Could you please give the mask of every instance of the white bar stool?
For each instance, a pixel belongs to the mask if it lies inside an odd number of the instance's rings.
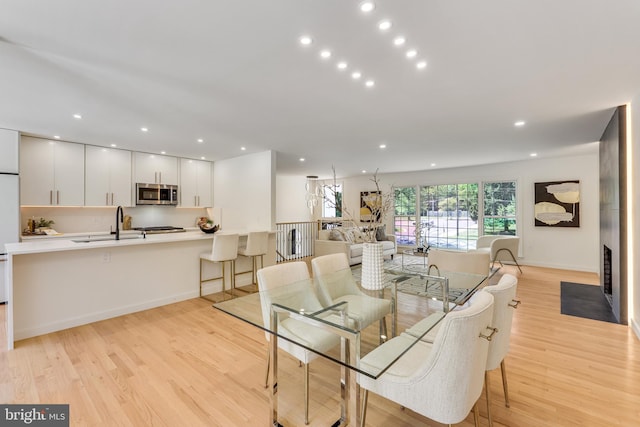
[[[232,296],[236,296],[232,293],[235,288],[235,260],[237,260],[239,236],[238,234],[215,234],[214,236],[211,253],[204,253],[200,255],[200,297],[216,302],[212,299],[202,295],[202,284],[210,281],[222,279],[222,285],[223,299],[226,292],[225,287],[225,266],[226,262],[230,262],[231,270],[230,274],[231,284],[230,290]],[[202,271],[203,261],[216,262],[222,263],[222,272],[221,276],[216,277],[203,280]]]
[[[268,250],[268,239],[269,231],[256,231],[252,232],[249,232],[245,246],[238,249],[238,255],[252,258],[252,269],[235,274],[238,275],[252,272],[252,285],[256,286],[252,289],[257,292],[257,257],[260,257],[260,268],[264,268],[264,256]]]

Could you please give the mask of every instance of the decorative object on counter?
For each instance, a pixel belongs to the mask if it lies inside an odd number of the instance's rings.
[[[123,226],[123,230],[131,230],[132,228],[132,217],[129,215],[125,215],[124,218]]]
[[[50,228],[52,224],[56,223],[53,221],[55,220],[47,220],[41,217],[35,224],[35,228]]]
[[[197,224],[200,229],[204,232],[209,234],[214,233],[220,229],[220,227],[218,224],[214,224],[213,220],[209,218],[205,217],[199,217],[197,221]]]

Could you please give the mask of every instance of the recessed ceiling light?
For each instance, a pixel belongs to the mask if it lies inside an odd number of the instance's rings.
[[[161,151],[161,154],[164,154],[162,155],[166,154],[166,151]]]
[[[110,144],[110,146],[115,148],[116,146],[117,148],[117,144]]]
[[[373,87],[375,84],[376,83],[372,80],[368,80],[365,82],[365,86],[368,87]]]
[[[521,121],[517,121],[513,124],[515,125],[513,126],[520,127],[525,125],[525,121],[519,120]]]
[[[242,150],[240,151],[245,151],[246,150],[246,146],[245,148],[244,146],[240,148]]]
[[[530,157],[537,157],[537,153],[532,153],[531,152]]]
[[[200,158],[201,160],[205,160],[205,156],[201,156]]]
[[[56,139],[60,139],[60,136],[58,135],[54,135],[55,140]]]
[[[331,56],[331,51],[327,49],[325,49],[320,52],[320,54],[321,58],[326,59],[330,58]]]
[[[78,119],[82,119],[82,115],[80,114],[76,114],[78,113],[74,114],[73,113],[73,118]]]
[[[139,129],[143,132],[148,132],[148,128],[146,127],[142,127]]]
[[[380,144],[379,147],[380,149],[384,149],[386,148],[386,144]]]
[[[436,163],[431,163],[431,167],[435,167],[436,165]]]
[[[351,75],[352,78],[356,80],[360,79],[362,75],[361,72],[357,71],[354,71]]]
[[[375,5],[373,2],[369,1],[365,1],[360,4],[360,10],[365,13],[368,13],[374,10],[375,9]]]
[[[392,25],[391,21],[387,20],[383,20],[379,22],[378,25],[379,30],[384,31],[385,31],[389,30],[392,26]]]
[[[363,174],[367,172],[366,170],[363,170],[361,171]]]
[[[200,138],[198,139],[197,140],[198,143],[202,143],[205,141],[201,138]]]
[[[340,62],[338,62],[336,66],[339,70],[343,70],[347,68],[348,66],[348,64],[346,62],[342,61]]]
[[[311,37],[307,36],[301,36],[299,40],[301,44],[306,46],[311,45],[313,41]]]
[[[300,162],[304,162],[305,160],[305,158],[300,158],[299,160]]]
[[[406,42],[406,38],[403,36],[396,36],[398,37],[394,38],[393,43],[396,46],[401,46],[405,44]]]
[[[407,51],[405,55],[406,55],[407,58],[415,58],[417,55],[417,50],[413,49],[411,49]]]
[[[425,69],[427,65],[427,62],[425,61],[418,61],[420,62],[416,63],[416,68],[419,69]]]

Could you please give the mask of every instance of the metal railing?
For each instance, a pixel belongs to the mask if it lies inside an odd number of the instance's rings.
[[[299,259],[312,256],[314,255],[314,242],[317,238],[317,222],[292,222],[288,223],[276,223],[277,234],[276,241],[276,262],[281,262]]]

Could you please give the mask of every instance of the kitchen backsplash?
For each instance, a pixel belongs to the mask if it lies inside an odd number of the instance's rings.
[[[27,228],[28,219],[33,217],[37,220],[44,218],[55,222],[51,227],[57,231],[63,233],[109,231],[112,226],[115,230],[116,207],[97,208],[93,207],[21,207],[21,230]],[[201,216],[207,216],[207,210],[203,208],[180,208],[160,206],[141,206],[137,207],[124,207],[124,214],[132,216],[132,227],[157,226],[196,227],[196,219]]]

